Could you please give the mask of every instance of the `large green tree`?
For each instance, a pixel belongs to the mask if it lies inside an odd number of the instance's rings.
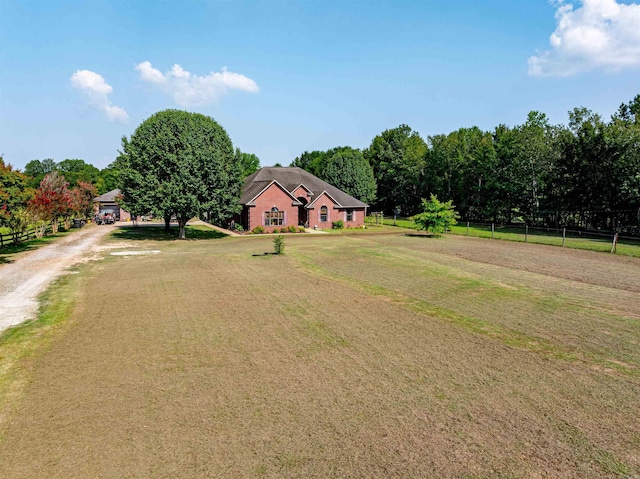
[[[65,159],[57,164],[56,169],[62,174],[69,183],[69,187],[72,188],[76,186],[80,182],[89,183],[93,184],[97,183],[100,177],[100,170],[94,166],[80,159]]]
[[[311,152],[305,151],[290,164],[291,167],[298,167],[322,179],[329,157],[333,155],[333,150],[326,151],[328,152],[315,150]]]
[[[420,206],[419,201],[426,165],[426,158],[428,151],[428,146],[419,134],[406,125],[401,125],[394,129],[387,130],[374,138],[370,146],[364,152],[364,156],[373,168],[377,183],[377,201],[375,207],[389,213],[399,207],[403,215],[410,215],[416,213]]]
[[[243,152],[238,148],[237,147],[235,153],[236,157],[236,160],[241,164],[243,179],[250,175],[256,171],[260,168],[260,162],[258,157],[254,154],[247,153]]]
[[[131,212],[151,211],[166,218],[171,215],[176,215],[180,227],[179,238],[185,239],[185,225],[190,218],[207,213],[213,222],[221,223],[239,210],[239,200],[242,184],[242,164],[237,161],[232,142],[224,129],[214,119],[200,114],[174,110],[164,110],[153,115],[139,125],[131,137],[122,139],[122,150],[116,162],[120,175],[123,206]]]
[[[323,179],[329,183],[339,188],[348,194],[356,198],[365,203],[370,204],[374,201],[376,193],[376,183],[372,168],[369,163],[364,157],[361,151],[348,147],[344,147],[337,150],[329,159],[323,174]]]
[[[57,169],[57,163],[52,158],[47,158],[43,160],[32,160],[25,165],[24,174],[31,178],[28,185],[36,189],[39,186],[41,182],[47,174]]]

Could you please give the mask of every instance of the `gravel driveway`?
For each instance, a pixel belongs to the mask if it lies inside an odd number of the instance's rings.
[[[92,252],[102,237],[113,230],[113,226],[104,226],[90,225],[48,245],[40,248],[26,255],[11,263],[0,265],[0,331],[29,319],[34,319],[38,311],[37,296],[42,293],[53,280],[63,274],[72,265],[78,262],[88,253]]]

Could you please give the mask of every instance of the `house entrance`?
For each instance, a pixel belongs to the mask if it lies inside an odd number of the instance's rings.
[[[302,197],[298,197],[297,199],[303,204],[298,207],[299,212],[298,213],[298,217],[299,221],[298,222],[299,226],[306,226],[306,225],[308,221],[308,210],[306,209],[306,205],[308,202],[306,198]]]

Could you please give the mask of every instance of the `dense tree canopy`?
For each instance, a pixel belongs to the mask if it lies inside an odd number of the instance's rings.
[[[322,176],[325,181],[339,188],[348,194],[367,204],[371,204],[374,201],[376,193],[376,183],[372,168],[360,150],[347,147],[337,149],[329,159]]]
[[[256,171],[260,168],[260,163],[259,159],[255,154],[251,154],[242,152],[239,148],[236,148],[236,161],[240,163],[242,168],[242,173],[243,179],[250,175]]]
[[[398,208],[405,217],[414,214],[421,209],[420,199],[433,195],[456,204],[461,215],[465,220],[504,222],[524,222],[533,225],[610,229],[640,234],[640,94],[631,101],[621,105],[609,122],[584,107],[569,111],[569,125],[552,125],[544,113],[531,111],[523,124],[511,127],[503,124],[490,131],[483,131],[477,127],[461,128],[450,133],[430,136],[426,142],[406,124],[387,130],[376,136],[363,154],[372,167],[377,185],[377,199],[371,207],[389,214]],[[340,174],[332,171],[329,179],[327,173],[330,160],[342,147],[324,151],[305,152],[291,163],[341,187]]]
[[[32,198],[34,193],[33,189],[28,186],[28,177],[15,170],[9,165],[5,165],[3,158],[0,156],[0,226],[8,227],[13,237],[13,242],[17,243],[19,237],[29,224],[29,217],[27,209],[28,203]]]
[[[364,152],[364,156],[373,168],[377,183],[377,198],[376,208],[389,213],[397,208],[405,215],[412,215],[418,211],[426,166],[426,159],[428,147],[419,134],[406,125],[401,125],[394,129],[386,130],[374,138],[371,144]]]
[[[119,169],[124,208],[134,213],[149,211],[166,218],[171,215],[176,215],[180,228],[179,238],[184,239],[186,222],[191,218],[206,212],[214,222],[221,223],[239,210],[239,200],[242,184],[242,163],[237,160],[232,143],[224,129],[212,118],[199,114],[175,110],[166,110],[154,114],[142,123],[129,138],[122,138],[122,151],[115,166]]]
[[[326,152],[317,150],[310,152],[306,151],[294,159],[290,166],[295,167],[299,167],[320,178],[322,178],[329,158],[332,154],[332,149]]]

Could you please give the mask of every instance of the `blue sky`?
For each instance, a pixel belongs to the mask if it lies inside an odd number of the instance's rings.
[[[279,162],[286,166],[303,151],[346,145],[365,149],[376,134],[405,122],[424,137],[474,125],[489,130],[500,124],[523,124],[530,109],[545,112],[553,123],[567,123],[567,110],[583,105],[607,117],[640,92],[640,4],[611,0],[558,0],[344,1],[54,1],[0,0],[0,150],[6,161],[21,169],[30,160],[80,158],[102,169],[117,157],[122,135],[130,135],[145,118],[162,109],[177,108],[213,116],[228,132],[235,146],[258,155],[263,166]]]

